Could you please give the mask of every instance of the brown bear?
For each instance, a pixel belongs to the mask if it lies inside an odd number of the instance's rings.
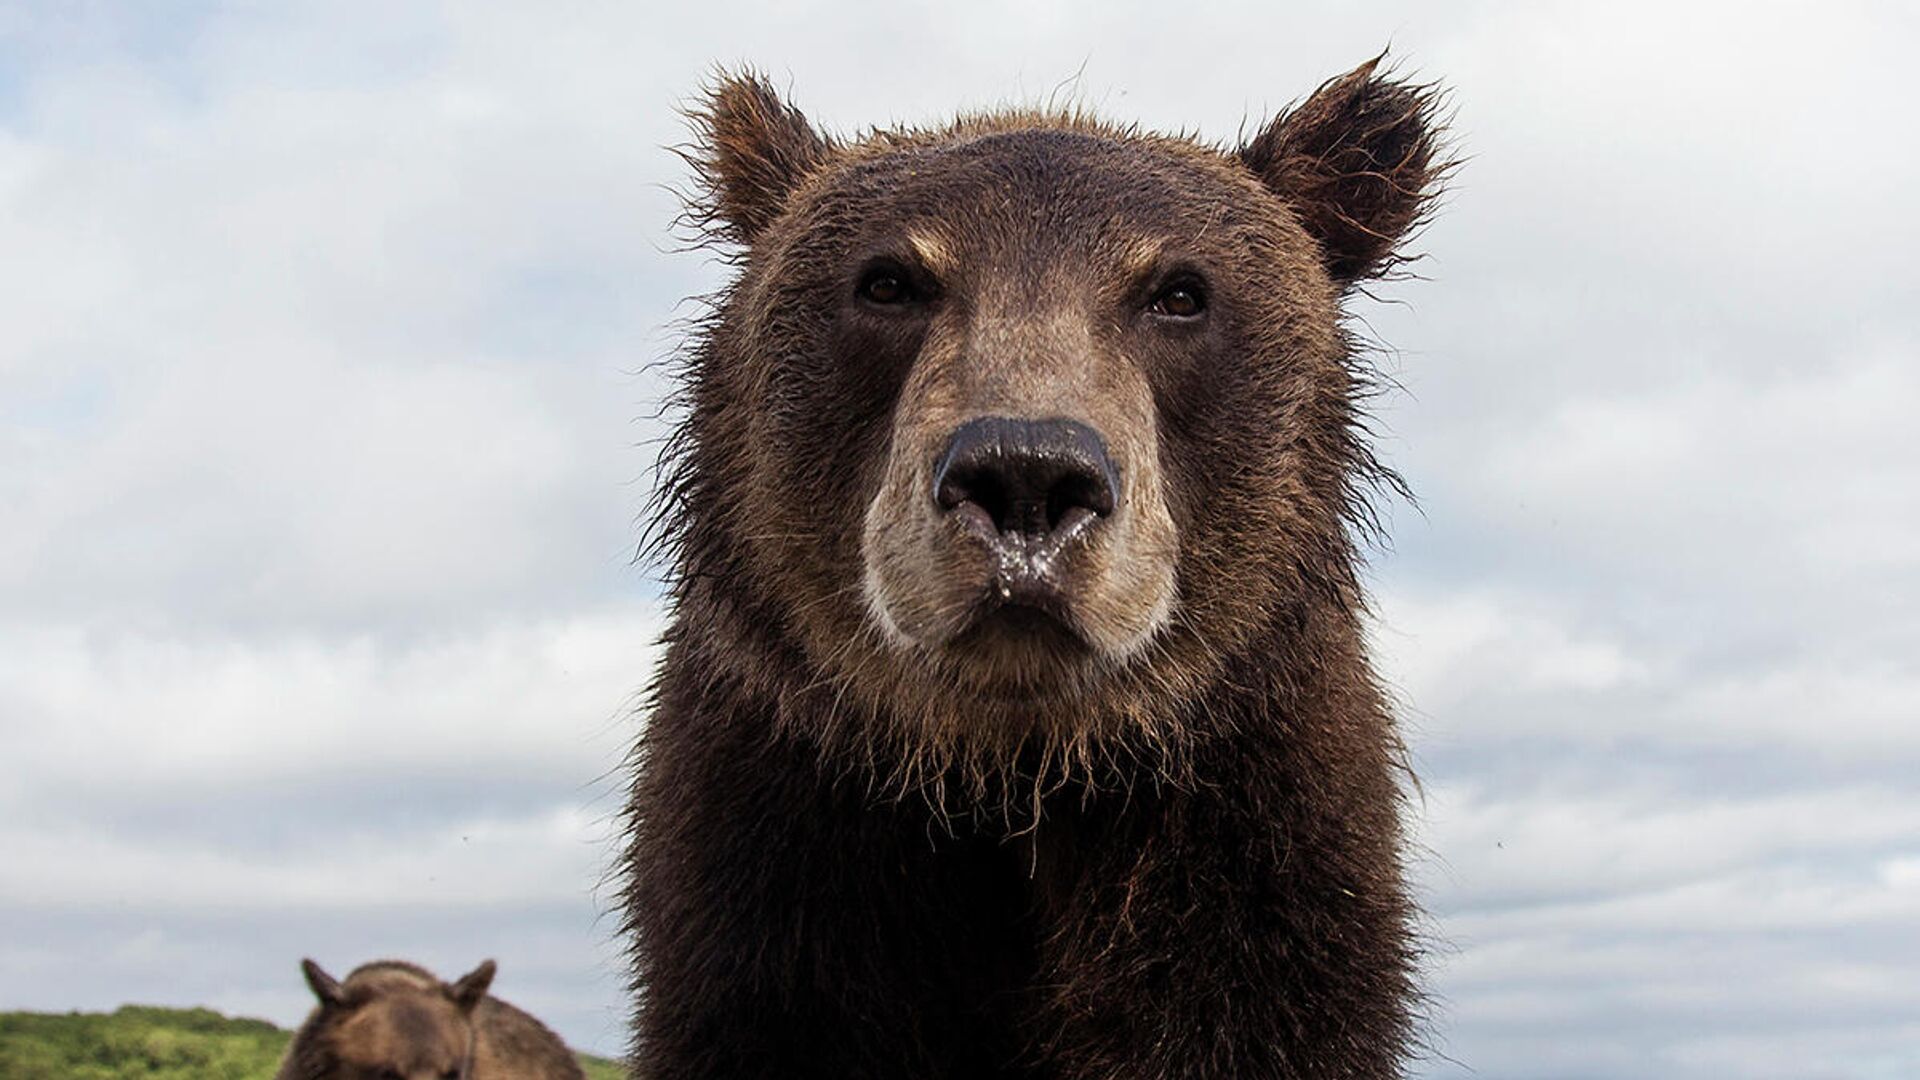
[[[415,964],[389,960],[363,964],[339,982],[310,959],[301,961],[304,977],[319,1003],[295,1034],[275,1080],[586,1080],[575,1057],[555,1034],[531,1016],[487,993],[497,968],[491,959],[449,985]]]
[[[1447,171],[1435,90],[1384,73],[1375,61],[1328,83],[1233,150],[1106,123],[1077,111],[1008,111],[842,140],[822,133],[756,76],[723,76],[695,111],[693,223],[738,266],[692,335],[679,370],[684,418],[667,449],[654,543],[668,565],[673,615],[635,763],[624,914],[634,949],[637,1075],[646,1078],[1194,1080],[1400,1076],[1415,1041],[1417,939],[1401,866],[1403,752],[1365,650],[1358,562],[1380,488],[1398,483],[1369,453],[1364,404],[1376,381],[1342,311],[1357,286],[1393,271]]]

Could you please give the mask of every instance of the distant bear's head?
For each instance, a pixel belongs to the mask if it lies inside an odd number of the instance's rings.
[[[359,966],[342,983],[310,959],[302,961],[302,972],[320,1004],[318,1016],[326,1080],[466,1080],[474,1049],[473,1014],[492,982],[497,967],[491,959],[449,985],[419,967],[391,960]]]
[[[878,131],[848,142],[825,136],[756,77],[725,77],[694,114],[699,139],[690,154],[704,186],[693,211],[709,237],[738,247],[743,269],[718,302],[687,369],[690,410],[669,481],[668,540],[679,547],[682,602],[703,597],[770,645],[769,662],[801,669],[780,691],[783,711],[854,739],[869,755],[932,764],[1030,751],[1079,759],[1177,740],[1179,709],[1264,631],[1320,605],[1355,606],[1353,530],[1379,472],[1360,430],[1368,375],[1342,325],[1342,297],[1397,264],[1396,246],[1421,219],[1442,174],[1432,93],[1380,74],[1372,62],[1329,83],[1234,150],[1107,125],[1077,113],[1018,111],[964,118],[941,129]]]

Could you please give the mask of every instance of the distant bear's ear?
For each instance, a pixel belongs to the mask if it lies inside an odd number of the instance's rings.
[[[322,1005],[337,1006],[344,1003],[345,995],[339,982],[311,959],[302,959],[301,968],[307,984]]]
[[[703,102],[687,113],[697,132],[695,149],[688,155],[707,193],[707,204],[696,211],[709,234],[741,244],[751,244],[779,214],[804,177],[826,160],[833,146],[799,111],[784,102],[760,76],[749,72],[737,75],[722,75],[708,92]]]
[[[486,959],[471,972],[463,976],[449,987],[448,994],[463,1011],[470,1012],[486,994],[498,968],[492,959]]]
[[[1320,245],[1328,273],[1343,287],[1388,271],[1396,261],[1394,249],[1419,222],[1452,165],[1441,156],[1438,90],[1406,83],[1377,72],[1383,55],[1344,75],[1328,81],[1304,102],[1281,113],[1237,153],[1241,161],[1293,207],[1304,227]]]

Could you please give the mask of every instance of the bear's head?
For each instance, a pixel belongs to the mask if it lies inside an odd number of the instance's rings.
[[[362,965],[343,982],[335,979],[310,958],[302,961],[302,971],[320,1006],[316,1017],[320,1044],[321,1076],[329,1080],[467,1080],[474,1049],[473,1013],[487,992],[497,969],[490,959],[449,985],[414,965],[391,961]]]
[[[1354,539],[1380,471],[1363,438],[1368,373],[1341,321],[1344,296],[1399,264],[1398,245],[1421,220],[1444,174],[1434,92],[1384,76],[1372,62],[1326,85],[1233,150],[1111,126],[1076,112],[1018,111],[967,117],[935,130],[880,130],[850,141],[827,137],[756,77],[724,77],[695,112],[696,224],[739,257],[739,275],[716,300],[685,370],[688,416],[670,456],[665,539],[678,556],[681,617],[733,620],[725,640],[760,642],[753,665],[789,719],[905,778],[959,762],[1006,764],[1025,753],[1060,763],[1177,744],[1195,701],[1235,655],[1273,647],[1273,630],[1319,611],[1357,608]]]

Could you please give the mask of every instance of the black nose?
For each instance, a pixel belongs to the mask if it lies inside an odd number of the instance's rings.
[[[990,525],[995,534],[1039,539],[1077,527],[1113,512],[1119,492],[1117,472],[1100,436],[1085,424],[1063,419],[1028,420],[988,416],[968,422],[955,431],[933,472],[934,499],[943,511],[968,514],[979,527]]]

